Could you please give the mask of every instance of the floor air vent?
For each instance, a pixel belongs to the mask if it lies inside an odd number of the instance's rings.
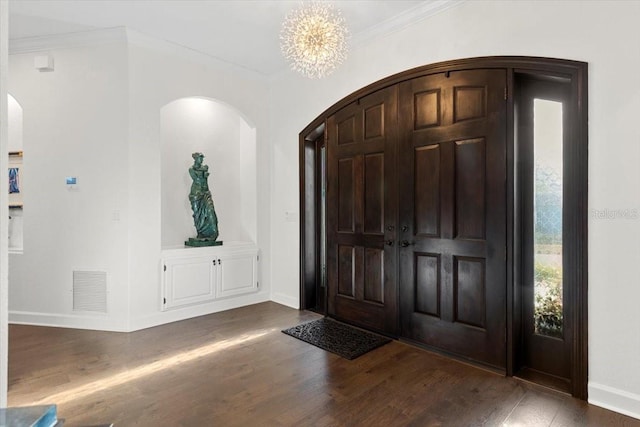
[[[98,271],[73,271],[73,311],[92,312],[107,313],[107,301],[106,272]]]

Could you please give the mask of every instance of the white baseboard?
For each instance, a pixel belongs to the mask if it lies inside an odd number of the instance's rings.
[[[56,327],[119,332],[127,332],[126,319],[117,319],[104,315],[69,315],[53,313],[27,312],[23,311],[9,311],[9,324],[19,324],[39,326]]]
[[[251,294],[213,301],[208,303],[195,305],[131,318],[129,322],[125,318],[116,320],[111,317],[102,315],[71,315],[17,311],[9,311],[9,324],[16,324],[96,330],[119,332],[130,332],[182,320],[264,302],[270,301],[267,291]],[[297,300],[288,296],[283,295],[272,301],[297,309]]]
[[[593,382],[589,382],[588,387],[588,402],[594,405],[598,406],[635,418],[640,419],[640,395]]]
[[[263,302],[269,301],[269,297],[267,293],[258,293],[240,296],[236,296],[232,298],[213,301],[206,303],[154,313],[149,315],[131,318],[129,331],[135,331],[164,324],[219,312]]]
[[[280,293],[273,293],[271,297],[271,301],[290,307],[290,308],[299,309],[299,300],[296,298],[289,295],[284,294]]]

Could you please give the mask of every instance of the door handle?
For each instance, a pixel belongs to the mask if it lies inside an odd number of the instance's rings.
[[[393,247],[394,241],[392,240],[387,240],[385,243],[386,245],[391,247],[392,245]]]
[[[410,242],[406,240],[404,240],[401,242],[401,246],[403,247],[407,247],[414,244],[414,242]]]

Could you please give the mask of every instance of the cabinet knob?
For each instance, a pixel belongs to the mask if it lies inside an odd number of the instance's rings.
[[[213,265],[216,265],[216,261],[215,258],[213,261]]]
[[[406,240],[404,240],[401,242],[401,246],[403,247],[407,247],[414,244],[414,242],[410,242]]]
[[[386,243],[386,245],[391,247],[391,245],[392,247],[394,243],[393,240],[388,240],[384,243]]]
[[[408,226],[407,225],[403,225],[401,228],[402,231],[405,232],[408,230]]]

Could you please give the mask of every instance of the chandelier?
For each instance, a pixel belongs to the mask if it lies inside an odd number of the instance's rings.
[[[344,19],[338,10],[334,9],[332,5],[327,3],[312,2],[293,11],[288,14],[283,24],[280,36],[282,53],[290,63],[292,69],[301,73],[310,78],[321,78],[331,73],[346,57],[347,50],[346,41],[348,32]]]

